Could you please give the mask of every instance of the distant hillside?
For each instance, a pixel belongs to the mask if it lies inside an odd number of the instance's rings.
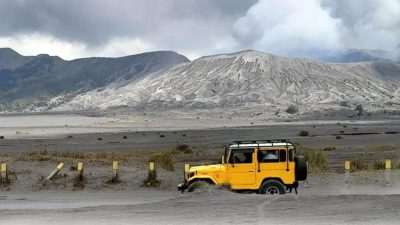
[[[49,100],[57,96],[62,96],[65,98],[71,98],[78,94],[105,86],[110,83],[122,79],[130,80],[138,78],[157,71],[165,70],[175,65],[189,61],[187,58],[172,51],[166,51],[152,52],[117,58],[83,58],[70,61],[66,61],[56,56],[43,55],[33,56],[23,56],[8,48],[4,48],[0,50],[0,108],[17,110],[32,107],[46,105]]]
[[[325,104],[332,103],[338,106],[340,102],[359,103],[371,105],[382,105],[386,102],[398,101],[400,82],[400,66],[392,63],[382,62],[345,63],[343,64],[322,62],[297,58],[286,58],[255,51],[244,51],[236,53],[203,57],[193,61],[178,65],[166,71],[152,74],[138,81],[129,83],[125,85],[111,84],[102,90],[95,90],[79,95],[66,104],[58,108],[58,110],[99,109],[124,106],[141,108],[168,109],[200,109],[228,107],[259,106],[278,106],[284,108],[290,105],[308,105],[310,109]]]

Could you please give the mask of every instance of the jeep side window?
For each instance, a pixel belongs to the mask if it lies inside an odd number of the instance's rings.
[[[279,153],[279,162],[286,162],[286,150],[280,150]]]
[[[294,162],[295,153],[295,149],[290,149],[289,152],[289,160],[290,162]]]
[[[261,163],[281,162],[286,162],[286,150],[261,150],[259,151],[258,152],[258,161]]]
[[[252,157],[254,150],[255,149],[235,149],[231,151],[230,160],[229,158],[229,163],[237,164],[248,163],[252,163]]]

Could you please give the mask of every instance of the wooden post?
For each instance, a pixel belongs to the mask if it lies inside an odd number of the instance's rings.
[[[388,187],[392,186],[392,173],[391,175],[392,168],[392,161],[390,160],[386,160],[385,167],[385,182],[384,186]]]
[[[385,169],[392,169],[392,161],[390,160],[386,160],[385,167]]]
[[[149,165],[149,169],[151,172],[155,171],[155,166],[154,162],[150,162]]]
[[[118,179],[118,169],[119,165],[118,161],[113,161],[112,170],[113,168],[113,175],[112,179],[113,181],[117,181]]]
[[[344,164],[345,170],[345,178],[344,183],[345,181],[345,187],[348,187],[349,183],[350,175],[351,164],[350,161],[345,161],[345,166]]]
[[[190,165],[189,164],[185,164],[184,169],[184,176],[185,180],[188,180],[189,176]]]
[[[83,162],[78,162],[77,169],[78,176],[79,178],[83,178],[83,174],[84,166]]]
[[[1,163],[1,181],[0,183],[7,183],[8,178],[7,169],[7,164],[5,163]]]
[[[350,170],[351,168],[351,166],[350,161],[345,161],[345,170]]]
[[[51,179],[63,168],[64,164],[63,162],[60,162],[57,166],[46,178],[46,180],[50,180]]]

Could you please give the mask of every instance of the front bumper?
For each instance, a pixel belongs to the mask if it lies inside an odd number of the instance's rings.
[[[189,183],[187,182],[182,183],[178,184],[177,188],[179,189],[177,190],[182,192],[182,193],[189,187]]]

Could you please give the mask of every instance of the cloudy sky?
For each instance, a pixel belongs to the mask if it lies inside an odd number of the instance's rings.
[[[120,56],[159,50],[174,50],[192,59],[206,55],[252,49],[282,55],[302,55],[314,52],[337,51],[351,48],[393,50],[400,50],[400,0],[244,0],[94,0],[0,0],[0,47],[10,47],[25,55],[36,55],[40,53],[47,53],[51,55],[58,55],[66,59],[93,56]]]

